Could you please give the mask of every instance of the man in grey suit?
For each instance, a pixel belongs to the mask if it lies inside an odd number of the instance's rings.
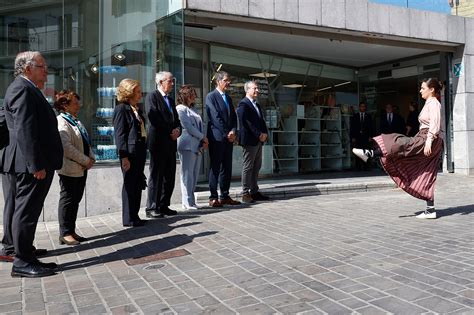
[[[63,149],[57,126],[57,121],[54,111],[40,90],[44,87],[48,75],[46,62],[39,52],[26,51],[18,54],[15,60],[15,78],[6,91],[4,104],[5,110],[5,117],[9,133],[9,145],[5,148],[4,171],[15,176],[16,184],[15,205],[12,222],[12,235],[16,255],[13,264],[11,275],[15,277],[40,277],[54,274],[57,267],[56,263],[43,263],[38,260],[34,252],[33,241],[38,220],[41,213],[44,201],[53,179],[54,171],[61,168],[63,159]]]
[[[257,181],[258,179],[258,174],[262,164],[262,146],[268,137],[268,131],[261,108],[257,101],[259,91],[256,81],[249,81],[245,83],[244,88],[246,95],[239,103],[237,111],[240,129],[239,130],[239,142],[243,149],[242,187],[242,201],[245,203],[252,203],[256,201],[264,201],[270,198],[260,193]]]

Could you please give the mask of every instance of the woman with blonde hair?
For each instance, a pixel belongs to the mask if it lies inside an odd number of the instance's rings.
[[[79,95],[71,90],[62,90],[56,94],[54,106],[59,113],[57,117],[58,124],[58,128],[64,152],[62,168],[57,171],[61,187],[59,204],[58,205],[58,217],[60,233],[59,240],[59,244],[76,245],[87,239],[80,236],[75,232],[75,224],[77,217],[79,205],[84,192],[87,176],[87,170],[91,168],[95,162],[95,157],[92,151],[88,134],[86,130],[78,119],[78,114],[81,107]]]
[[[124,181],[122,191],[122,218],[123,226],[132,227],[140,226],[144,225],[146,221],[140,219],[138,214],[140,207],[142,190],[145,189],[145,182],[144,169],[146,157],[146,142],[145,119],[143,114],[138,104],[142,97],[142,93],[139,81],[127,78],[122,80],[117,88],[116,94],[118,103],[114,110],[113,119],[115,142],[120,160]]]

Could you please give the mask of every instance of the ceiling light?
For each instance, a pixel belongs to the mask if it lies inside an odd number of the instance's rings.
[[[99,69],[99,68],[97,64],[93,64],[90,69],[92,69],[90,70],[94,73],[98,73]]]
[[[275,74],[267,72],[262,72],[260,73],[250,74],[250,76],[256,77],[267,78],[271,77],[275,77],[278,75],[276,74]]]
[[[329,86],[324,88],[318,89],[317,90],[317,91],[321,91],[331,89],[332,87],[333,86]]]
[[[240,83],[231,83],[230,86],[237,87],[244,87],[245,83],[238,82]]]
[[[114,55],[113,55],[115,59],[118,59],[116,60],[121,61],[125,59],[126,57],[123,53],[123,49],[121,45],[120,45],[116,47]]]
[[[297,88],[306,87],[306,85],[299,84],[293,83],[294,84],[289,84],[283,85],[284,87],[291,88]]]
[[[333,86],[336,87],[343,86],[344,85],[352,83],[350,82],[352,81],[348,81],[346,82],[340,83]]]

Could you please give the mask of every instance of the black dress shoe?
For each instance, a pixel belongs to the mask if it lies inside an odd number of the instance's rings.
[[[138,221],[133,221],[129,223],[125,224],[122,225],[125,227],[136,227],[143,226],[147,223],[146,222],[145,220],[140,220]]]
[[[56,272],[52,269],[46,268],[36,263],[32,263],[24,267],[18,267],[14,266],[12,267],[11,276],[14,277],[23,277],[34,278],[47,276],[54,275],[55,273]]]
[[[164,216],[159,212],[155,210],[149,210],[151,211],[146,211],[146,217],[149,218],[160,218]]]
[[[77,235],[79,234],[73,233],[72,234],[73,238],[78,241],[80,242],[84,242],[88,240],[87,238]]]
[[[251,194],[251,198],[254,200],[259,201],[266,201],[270,199],[268,196],[263,195],[259,192],[253,194]]]
[[[178,212],[169,208],[170,207],[165,207],[167,208],[160,208],[160,213],[163,215],[173,216],[178,214]]]

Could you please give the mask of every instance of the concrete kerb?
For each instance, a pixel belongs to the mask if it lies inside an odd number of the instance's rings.
[[[295,186],[287,185],[287,186],[268,184],[260,185],[260,191],[266,195],[273,199],[285,199],[313,195],[323,195],[344,193],[353,192],[366,192],[387,189],[393,189],[397,187],[391,180],[389,181],[373,181],[353,183],[327,184],[316,184],[312,182],[294,185]],[[197,201],[199,203],[206,203],[210,194],[206,191],[196,193]],[[241,194],[240,189],[236,188],[230,190],[230,198],[241,199]]]

